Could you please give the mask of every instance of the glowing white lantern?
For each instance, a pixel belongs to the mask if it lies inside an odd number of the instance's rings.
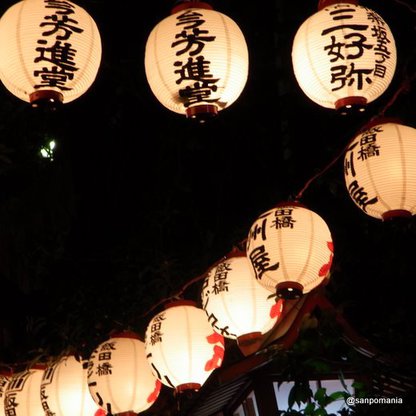
[[[84,9],[67,0],[52,1],[48,0],[23,0],[10,7],[0,19],[0,79],[8,90],[23,101],[30,102],[35,106],[42,104],[54,105],[61,102],[67,103],[83,95],[94,81],[100,64],[101,56],[101,45],[100,34],[94,21]]]
[[[179,301],[168,304],[165,310],[155,316],[149,323],[146,331],[145,342],[146,354],[155,374],[162,383],[178,391],[199,389],[213,371],[222,365],[224,353],[224,340],[223,336],[215,332],[209,323],[206,314],[203,309],[197,308],[193,301]]]
[[[253,342],[258,339],[275,325],[282,312],[283,300],[276,301],[274,296],[256,280],[246,255],[242,252],[234,252],[226,259],[209,270],[204,282],[201,295],[203,307],[207,314],[209,320],[215,331],[228,338],[237,339],[239,345]]]
[[[5,414],[11,414],[17,416],[45,416],[45,412],[42,406],[40,394],[40,388],[43,375],[46,366],[42,365],[36,365],[25,371],[14,374],[11,378],[6,391],[4,406]]]
[[[147,41],[145,53],[145,69],[148,82],[152,91],[158,100],[171,111],[201,120],[214,116],[221,110],[232,104],[240,95],[246,83],[248,74],[248,50],[243,34],[235,22],[225,15],[213,10],[210,5],[197,1],[185,2],[173,9],[172,14],[154,27]]]
[[[94,416],[99,407],[92,398],[88,388],[86,368],[87,362],[84,364],[73,356],[65,356],[46,369],[43,375],[40,392],[42,405],[45,411],[46,416],[71,416],[75,415],[82,416]]]
[[[102,343],[95,349],[90,358],[88,368],[88,385],[93,399],[99,406],[111,414],[130,413],[138,413],[147,410],[157,400],[161,386],[160,382],[153,375],[146,358],[144,344],[135,333],[127,331],[112,335],[110,339]]]
[[[408,126],[392,122],[376,122],[372,126],[368,125],[366,129],[354,138],[346,152],[344,163],[345,182],[350,196],[358,207],[369,216],[384,220],[396,217],[410,217],[416,213],[416,129]]]
[[[390,84],[394,74],[396,65],[396,51],[395,42],[390,29],[384,20],[374,11],[359,5],[353,0],[337,1],[322,1],[319,11],[307,19],[300,27],[295,36],[292,49],[292,61],[295,76],[301,88],[310,99],[323,107],[336,109],[343,113],[354,107],[363,112],[366,104],[373,101],[383,94]]]
[[[330,231],[324,220],[314,212],[299,204],[290,202],[280,204],[261,215],[254,223],[250,230],[247,242],[247,254],[253,271],[259,283],[282,298],[296,298],[314,289],[328,278],[333,258],[333,244]]]

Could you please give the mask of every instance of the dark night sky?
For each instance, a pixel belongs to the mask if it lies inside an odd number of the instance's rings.
[[[245,237],[255,218],[279,201],[294,197],[311,177],[337,157],[360,126],[387,105],[407,74],[415,74],[415,40],[416,13],[399,0],[361,1],[385,18],[395,36],[398,49],[398,65],[393,83],[383,96],[370,106],[364,115],[344,117],[309,101],[299,88],[292,73],[290,53],[293,36],[302,22],[316,10],[316,1],[289,2],[277,1],[257,3],[232,0],[213,3],[216,9],[236,21],[245,34],[250,54],[250,75],[242,96],[216,119],[201,126],[162,107],[153,96],[146,82],[143,60],[146,39],[154,25],[168,15],[173,2],[155,1],[144,3],[128,0],[112,3],[102,0],[79,0],[79,4],[93,16],[101,32],[104,57],[95,83],[85,95],[50,115],[35,111],[1,88],[0,94],[0,276],[5,304],[0,322],[0,360],[7,363],[30,359],[42,351],[56,353],[68,345],[93,347],[113,329],[129,327],[142,332],[151,316],[143,316],[150,306],[178,290],[187,281],[199,275]],[[342,158],[304,192],[303,202],[327,221],[334,238],[335,256],[332,280],[328,288],[329,295],[363,334],[389,349],[398,345],[407,354],[414,343],[414,313],[409,285],[416,272],[411,264],[415,246],[415,221],[387,225],[364,215],[351,201],[343,185]],[[415,127],[415,86],[410,91],[399,96],[385,115],[402,118],[404,124]],[[54,137],[58,144],[54,163],[39,159],[35,151],[46,137]],[[1,14],[14,2],[1,0]],[[198,288],[193,287],[188,296],[195,296]]]

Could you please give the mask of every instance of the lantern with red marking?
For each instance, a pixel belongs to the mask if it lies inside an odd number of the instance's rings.
[[[132,414],[142,412],[151,407],[158,397],[160,390],[161,384],[153,375],[146,358],[144,344],[135,333],[128,331],[113,334],[109,339],[98,346],[91,355],[88,366],[88,384],[91,395],[95,402],[108,413],[115,414]]]
[[[156,315],[149,323],[146,332],[145,341],[147,357],[155,374],[162,383],[178,391],[191,390],[198,390],[214,370],[222,365],[224,353],[224,340],[223,336],[215,332],[209,322],[204,310],[195,306],[195,302],[189,301],[176,301],[167,305],[165,310]]]
[[[310,291],[321,284],[329,277],[333,256],[333,244],[330,231],[324,220],[317,214],[299,203],[288,202],[279,204],[274,208],[261,215],[254,223],[250,230],[247,242],[247,254],[253,272],[259,283],[282,298],[296,298]]]
[[[393,78],[396,66],[396,51],[394,37],[387,23],[374,11],[359,5],[357,0],[336,1],[332,0],[320,0],[319,11],[308,18],[299,28],[294,38],[292,50],[292,60],[294,73],[299,85],[305,94],[314,102],[324,107],[338,110],[344,114],[354,109],[363,111],[366,105],[381,96],[389,86]]]
[[[6,88],[13,94],[24,101],[30,102],[34,107],[43,104],[53,107],[60,103],[67,103],[74,100],[84,94],[94,81],[99,68],[101,57],[101,43],[99,31],[93,19],[85,10],[68,0],[62,1],[36,0],[23,0],[10,7],[3,15],[0,20],[0,78]]]
[[[248,49],[243,35],[237,24],[227,16],[212,9],[208,3],[197,1],[188,1],[180,4],[173,9],[171,15],[160,22],[151,32],[147,41],[145,53],[145,71],[150,88],[158,100],[169,110],[201,121],[214,116],[237,100],[246,83],[248,75]]]
[[[274,296],[256,280],[245,253],[234,249],[226,259],[209,270],[204,282],[201,294],[203,308],[206,312],[209,320],[215,331],[228,338],[237,339],[238,345],[250,344],[258,340],[275,325],[282,312],[283,300],[276,301]]]
[[[36,364],[28,370],[16,373],[11,378],[6,390],[4,405],[5,414],[11,414],[17,416],[46,416],[41,402],[40,391],[41,381],[47,365],[40,364]]]
[[[416,213],[416,129],[393,121],[382,121],[376,119],[354,138],[347,150],[344,161],[344,177],[349,194],[354,202],[363,212],[372,217],[384,220],[399,217],[410,217]]]
[[[80,416],[94,416],[99,407],[92,398],[87,385],[86,361],[82,362],[72,355],[65,356],[47,368],[43,375],[40,392],[42,405],[45,411],[46,415],[67,416],[79,415]]]

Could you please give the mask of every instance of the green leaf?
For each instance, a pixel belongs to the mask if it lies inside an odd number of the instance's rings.
[[[314,413],[315,407],[315,403],[311,402],[307,404],[307,405],[303,411],[304,415],[313,415]]]
[[[327,398],[326,392],[326,388],[320,387],[322,388],[318,388],[314,396],[314,398],[322,408],[323,407],[326,405],[326,396]]]
[[[330,401],[335,401],[343,399],[343,400],[347,398],[349,394],[346,392],[341,391],[337,391],[330,394],[329,397],[332,400]]]

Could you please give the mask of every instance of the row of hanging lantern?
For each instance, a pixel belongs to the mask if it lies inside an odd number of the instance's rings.
[[[255,343],[278,323],[283,311],[284,299],[290,299],[308,292],[328,278],[333,255],[332,242],[329,230],[322,218],[305,207],[295,203],[284,203],[260,216],[250,230],[246,252],[236,249],[207,271],[201,290],[201,308],[197,307],[195,302],[187,300],[174,301],[166,305],[165,309],[151,319],[146,329],[144,342],[140,340],[137,334],[128,331],[114,334],[95,349],[87,360],[76,359],[73,355],[64,356],[47,366],[37,365],[25,371],[4,378],[3,392],[5,413],[17,416],[67,416],[76,413],[82,416],[98,415],[97,410],[110,414],[138,413],[146,410],[158,399],[161,383],[180,392],[186,390],[198,390],[214,370],[222,365],[225,352],[225,338],[235,339],[242,347]],[[288,284],[283,284],[286,275],[290,277]]]
[[[112,414],[142,412],[157,400],[162,384],[180,391],[199,388],[224,359],[225,338],[235,339],[242,346],[254,343],[278,323],[285,299],[297,298],[326,283],[329,277],[334,253],[333,241],[327,224],[319,215],[297,202],[283,202],[259,216],[249,230],[245,252],[234,251],[207,272],[201,292],[202,309],[189,300],[170,303],[148,323],[144,342],[136,334],[128,332],[113,335],[95,349],[88,361],[83,362],[67,355],[48,367],[34,367],[11,376],[0,376],[6,414],[20,416],[38,416],[45,414],[63,416],[67,408],[73,413],[91,415],[99,411]],[[169,110],[202,120],[214,116],[237,99],[247,80],[248,54],[243,35],[234,22],[205,3],[191,1],[174,8],[171,15],[154,28],[147,42],[145,59],[146,75],[153,93]],[[101,52],[99,33],[94,22],[83,9],[66,0],[24,0],[11,7],[0,20],[0,77],[5,86],[18,97],[35,105],[44,102],[69,102],[82,94],[92,85],[98,70]],[[339,2],[328,0],[321,2],[320,11],[305,22],[297,33],[293,48],[293,62],[296,78],[307,96],[322,106],[342,110],[356,106],[361,108],[381,95],[392,79],[396,61],[393,38],[386,24],[377,14],[350,1]],[[415,214],[416,200],[416,130],[392,121],[369,126],[349,143],[344,162],[345,180],[351,198],[368,215],[383,219]],[[77,393],[69,393],[76,384],[79,388]]]
[[[238,98],[245,86],[248,74],[248,51],[244,36],[237,24],[227,16],[214,10],[208,3],[192,0],[181,3],[172,9],[172,14],[154,27],[147,40],[144,59],[146,76],[150,87],[157,99],[170,110],[203,121],[229,106]],[[84,9],[67,0],[22,0],[8,9],[0,19],[0,79],[8,90],[21,99],[35,106],[42,104],[54,107],[59,103],[68,103],[84,94],[95,80],[101,60],[101,44],[99,31],[93,19]],[[338,110],[343,113],[351,109],[363,110],[367,104],[378,98],[388,87],[393,77],[396,65],[396,52],[394,38],[386,22],[374,11],[358,4],[358,0],[320,0],[317,12],[308,18],[299,28],[293,40],[292,55],[293,70],[300,87],[309,98],[321,106]],[[411,138],[414,134],[411,127],[392,130],[390,135],[391,147],[396,145],[396,156],[386,150],[379,158],[381,137],[377,143],[361,145],[359,152],[355,141],[347,152],[345,174],[348,191],[355,203],[369,215],[384,219],[407,213],[414,214],[412,171],[410,167],[415,157]],[[383,186],[391,188],[387,200],[380,190]],[[394,179],[389,179],[388,174],[396,163]],[[401,147],[406,143],[406,153]],[[358,169],[349,169],[348,164]],[[395,141],[397,134],[402,138]],[[392,198],[401,199],[394,203]],[[385,208],[375,208],[381,204]]]
[[[50,364],[36,364],[26,370],[11,374],[0,374],[0,404],[5,415],[24,416],[69,416],[75,414],[82,416],[99,416],[107,414],[137,414],[150,408],[159,396],[162,384],[181,392],[187,390],[198,390],[214,370],[222,365],[225,349],[223,332],[210,323],[207,313],[194,302],[182,300],[167,304],[165,310],[154,316],[148,325],[144,343],[135,332],[127,331],[113,334],[93,351],[87,361],[73,355],[64,355]],[[256,311],[259,322],[269,321],[266,325],[260,324],[260,331],[268,331],[278,319],[282,309],[281,301],[276,305],[264,294],[259,297],[254,288],[253,294],[257,299],[258,304],[268,304],[267,308]],[[247,296],[240,300],[235,292],[233,300],[241,303]],[[248,261],[243,266],[243,275],[248,269]],[[258,284],[247,281],[247,288]],[[253,331],[246,324],[246,331]],[[237,315],[233,318],[238,321]]]
[[[181,3],[172,9],[172,14],[154,27],[147,40],[144,59],[146,76],[150,87],[157,99],[169,110],[202,120],[213,116],[237,100],[245,86],[248,75],[248,50],[244,36],[237,24],[227,16],[213,9],[208,3],[193,0]],[[84,9],[67,0],[23,0],[8,9],[0,20],[0,79],[11,92],[22,100],[36,104],[40,102],[70,102],[84,93],[94,82],[101,60],[100,34],[94,21]],[[301,88],[310,99],[325,107],[343,110],[353,107],[363,108],[382,94],[388,87],[393,77],[396,64],[396,54],[394,38],[386,22],[375,12],[359,5],[357,0],[321,0],[318,12],[308,18],[298,30],[293,41],[292,58],[294,73]]]

